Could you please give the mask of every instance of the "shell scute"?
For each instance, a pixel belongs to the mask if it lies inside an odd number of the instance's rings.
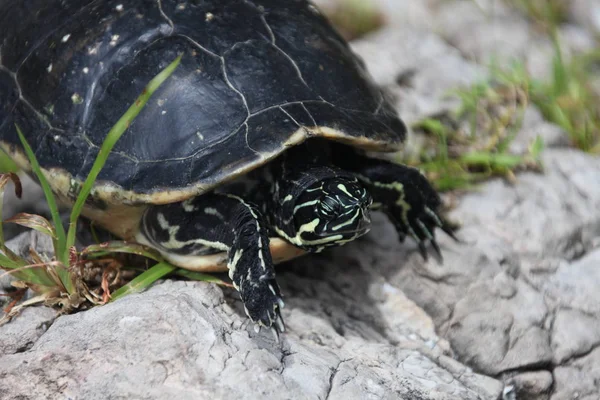
[[[374,150],[394,150],[404,140],[405,128],[382,93],[368,78],[362,63],[313,6],[306,0],[201,0],[121,1],[63,0],[13,0],[0,2],[0,146],[17,158],[24,159],[13,124],[19,123],[43,168],[51,172],[58,193],[68,193],[72,179],[82,181],[109,130],[141,92],[147,82],[179,54],[185,55],[175,73],[155,94],[116,145],[97,181],[94,195],[114,204],[165,203],[198,195],[238,175],[250,171],[311,136],[323,137]]]

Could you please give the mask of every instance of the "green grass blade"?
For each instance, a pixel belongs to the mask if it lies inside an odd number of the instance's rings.
[[[541,154],[544,148],[544,142],[542,137],[540,136],[536,136],[535,140],[532,142],[529,148],[529,152],[531,156],[534,160],[539,160]]]
[[[561,47],[558,37],[555,33],[553,36],[554,56],[552,62],[553,70],[552,68],[553,77],[552,86],[553,96],[556,97],[566,94],[568,92],[569,82],[569,73],[562,54]]]
[[[233,285],[224,281],[221,279],[212,275],[199,272],[182,269],[180,268],[175,271],[176,275],[187,278],[191,280],[201,281],[218,284],[219,285],[229,287],[233,287]]]
[[[31,165],[32,170],[36,176],[42,188],[48,205],[50,210],[56,233],[57,241],[59,248],[55,249],[59,255],[65,250],[66,237],[64,228],[60,216],[57,204],[56,199],[46,178],[42,171],[40,166],[32,150],[19,127],[16,125],[17,132]]]
[[[3,212],[4,196],[4,192],[3,188],[0,188],[0,249],[4,250],[5,248],[4,232],[3,227]]]
[[[66,246],[63,250],[62,257],[63,262],[67,261],[69,256],[68,249],[75,243],[76,222],[91,191],[94,183],[100,171],[104,165],[111,151],[115,144],[143,108],[152,95],[159,87],[174,71],[179,64],[182,56],[179,56],[168,66],[150,81],[142,93],[138,98],[112,128],[109,132],[101,147],[98,155],[84,183],[73,207],[70,218],[70,223],[67,237]]]
[[[13,223],[35,230],[44,234],[49,235],[52,239],[56,239],[56,233],[54,227],[45,218],[38,215],[26,213],[20,213],[4,221],[4,222]]]
[[[493,168],[505,168],[512,169],[523,163],[523,158],[522,156],[503,153],[498,154],[479,152],[471,152],[461,156],[461,160],[468,165],[480,165],[489,166]]]
[[[42,188],[51,213],[55,229],[56,237],[56,247],[55,251],[58,256],[66,251],[66,237],[64,228],[60,216],[57,204],[56,199],[46,178],[43,173],[39,164],[32,150],[19,127],[16,125],[16,130],[29,160],[32,170],[35,174]],[[68,270],[63,266],[57,266],[56,270],[66,290],[70,293],[74,293],[74,285]],[[68,257],[66,262],[62,260],[64,265],[68,265]]]
[[[4,254],[0,253],[0,268],[5,269],[16,269],[26,265],[26,264],[25,260],[15,260],[11,258]]]
[[[18,261],[12,260],[3,254],[0,254],[0,264],[2,269],[6,270],[6,274],[9,274],[15,278],[29,283],[51,287],[55,287],[56,283],[47,273],[40,265],[34,268],[28,267],[27,263],[23,260]],[[0,272],[0,276],[5,274]]]
[[[82,250],[80,255],[83,257],[101,257],[116,253],[122,253],[139,255],[159,262],[163,262],[163,259],[159,252],[153,249],[136,243],[132,243],[121,241],[113,241],[111,242],[107,242],[96,245],[91,245]]]
[[[15,162],[5,153],[2,151],[0,151],[0,173],[10,173],[8,172],[16,173],[19,169]]]
[[[137,293],[142,291],[151,285],[156,281],[178,269],[179,268],[165,262],[162,262],[155,265],[135,278],[129,283],[123,286],[111,294],[111,301],[114,301],[126,295],[133,293]]]

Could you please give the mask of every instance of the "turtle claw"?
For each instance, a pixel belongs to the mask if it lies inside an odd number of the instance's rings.
[[[284,331],[285,333],[285,324],[279,312],[275,321],[275,324],[279,332],[283,333]]]
[[[285,304],[280,296],[279,298],[278,296],[278,300],[277,300],[279,308],[282,309],[285,307]]]
[[[455,228],[446,220],[441,217],[430,208],[425,205],[424,210],[425,213],[433,223],[435,226],[439,228],[451,238],[455,241],[461,243],[461,240],[454,234]]]
[[[442,251],[435,237],[435,228],[439,228],[456,241],[460,241],[454,234],[451,226],[428,207],[423,207],[422,212],[417,216],[410,216],[403,221],[400,219],[396,219],[393,213],[387,212],[395,226],[401,240],[406,236],[405,231],[417,243],[418,249],[420,254],[425,261],[429,261],[429,254],[427,244],[430,244],[436,259],[439,263],[443,263],[443,258]]]
[[[280,341],[280,332],[283,333],[285,329],[284,324],[283,326],[283,321],[280,316],[279,316],[275,322],[275,325],[271,326],[269,330],[270,330],[276,342],[279,343]],[[261,332],[263,326],[264,325],[260,322],[254,324],[254,330],[257,335]]]
[[[245,286],[243,291],[240,292],[244,303],[244,308],[248,316],[255,324],[254,328],[256,333],[259,333],[262,327],[274,329],[281,333],[285,332],[285,325],[280,313],[283,303],[277,283],[273,280],[259,280],[257,284]]]
[[[269,330],[270,330],[276,342],[279,343],[280,341],[280,333],[284,333],[285,327],[283,321],[280,315],[279,314],[277,318],[275,321],[274,325],[270,326]],[[254,323],[254,330],[256,334],[260,334],[261,330],[264,325],[261,321]]]
[[[454,232],[454,228],[447,223],[445,223],[441,228],[443,232],[444,232],[457,243],[464,243],[463,241],[456,236]]]
[[[443,256],[440,246],[434,238],[428,240],[429,244],[430,244],[434,254],[436,261],[441,264],[443,263]],[[426,245],[427,241],[425,240],[417,240],[419,252],[426,263],[429,259],[429,253]]]
[[[434,239],[430,240],[431,246],[434,250],[436,255],[437,260],[441,263],[443,263],[443,255],[439,246],[436,240]]]
[[[281,342],[280,341],[279,332],[276,328],[272,327],[270,329],[273,335],[276,342],[277,343]]]
[[[421,241],[418,241],[418,245],[419,251],[421,255],[425,261],[428,261],[428,254],[426,246],[424,241],[423,240],[419,240]]]

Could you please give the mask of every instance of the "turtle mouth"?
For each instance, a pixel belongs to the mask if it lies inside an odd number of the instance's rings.
[[[359,208],[353,216],[326,224],[324,231],[318,232],[318,236],[325,237],[335,235],[341,235],[346,238],[351,237],[358,237],[368,233],[371,227],[371,220],[369,210]]]
[[[370,215],[368,213],[363,216],[363,218],[359,223],[359,225],[357,229],[357,233],[359,233],[359,235],[363,235],[369,232],[371,228],[371,220]]]
[[[364,235],[370,231],[371,227],[371,219],[369,214],[368,211],[367,212],[363,214],[363,218],[359,221],[358,225],[354,232],[356,233],[357,237],[360,236]]]

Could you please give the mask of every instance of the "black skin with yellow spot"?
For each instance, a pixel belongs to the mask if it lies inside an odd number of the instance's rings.
[[[417,240],[424,255],[427,240],[438,250],[433,234],[436,226],[448,230],[437,215],[440,199],[418,170],[366,158],[361,150],[390,151],[400,149],[407,129],[379,88],[371,81],[361,60],[311,3],[299,0],[0,0],[0,147],[18,160],[24,154],[14,126],[19,125],[43,169],[53,171],[55,190],[64,197],[73,197],[88,173],[109,130],[143,90],[147,82],[181,54],[183,59],[171,77],[162,85],[119,140],[101,172],[87,207],[111,230],[133,235],[139,228],[144,239],[177,264],[176,257],[202,257],[226,250],[231,276],[253,321],[283,331],[280,311],[282,304],[268,248],[269,237],[279,236],[308,251],[317,251],[355,239],[368,230],[370,208],[380,209],[390,217],[402,239],[409,234]],[[113,215],[136,214],[139,206],[149,207],[141,223],[135,217],[116,221]]]
[[[173,255],[194,256],[201,256],[227,250],[229,275],[240,294],[247,314],[254,321],[269,327],[275,324],[281,332],[285,328],[279,312],[282,303],[279,286],[275,280],[275,273],[269,247],[268,224],[257,206],[236,196],[219,193],[210,193],[193,199],[185,203],[174,203],[150,208],[144,215],[141,232],[150,244],[168,257]],[[179,247],[172,239],[188,244]],[[178,231],[173,233],[172,226]]]
[[[240,294],[249,317],[260,326],[275,327],[282,332],[284,326],[280,311],[283,304],[271,256],[268,250],[269,237],[280,237],[309,252],[318,252],[328,247],[342,245],[367,233],[370,227],[369,213],[372,209],[384,211],[395,226],[401,241],[408,235],[416,240],[423,255],[427,254],[425,245],[428,241],[439,255],[439,248],[435,240],[435,227],[451,232],[437,214],[441,199],[418,170],[363,156],[350,148],[317,141],[298,146],[283,155],[279,159],[249,175],[242,183],[235,183],[186,202],[152,207],[144,215],[142,233],[148,241],[168,258],[173,255],[199,256],[227,250],[229,274]],[[307,225],[313,229],[302,232]]]

